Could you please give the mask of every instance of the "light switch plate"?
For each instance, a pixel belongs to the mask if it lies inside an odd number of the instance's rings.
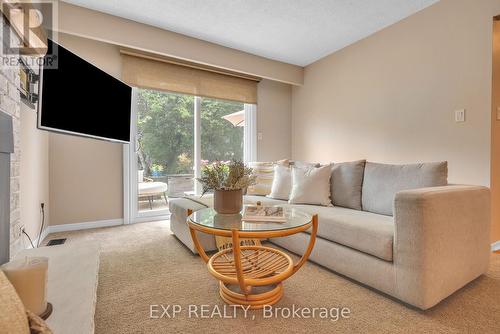
[[[455,122],[465,122],[465,109],[455,110]]]
[[[500,120],[500,107],[497,107],[497,111],[496,118],[499,122]]]
[[[263,133],[262,132],[258,132],[257,136],[258,140],[262,140],[263,138]]]

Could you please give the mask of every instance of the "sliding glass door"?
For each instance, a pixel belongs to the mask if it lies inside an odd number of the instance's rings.
[[[194,96],[175,94],[139,89],[137,101],[137,127],[136,136],[137,146],[136,150],[138,174],[138,194],[137,199],[139,212],[166,211],[169,197],[180,197],[186,192],[193,191],[193,165],[194,149],[193,145],[194,109]]]
[[[202,165],[218,160],[255,160],[255,152],[254,141],[255,105],[247,105],[243,103],[196,96],[143,89],[134,89],[134,106],[132,132],[134,142],[126,153],[125,162],[129,177],[125,182],[125,190],[127,194],[125,200],[125,214],[129,214],[128,222],[143,221],[151,219],[165,219],[168,215],[168,199],[199,194],[201,190],[194,179],[199,176]]]

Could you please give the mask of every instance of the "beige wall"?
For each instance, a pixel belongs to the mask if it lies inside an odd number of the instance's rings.
[[[107,142],[71,136],[56,134],[49,135],[50,196],[51,210],[50,225],[55,225],[114,219],[119,219],[123,217],[122,174],[122,162],[121,144]]]
[[[490,141],[492,17],[500,13],[500,0],[443,0],[438,3],[388,28],[306,67],[303,87],[293,87],[292,102],[292,156],[296,159],[327,161],[342,161],[366,158],[372,161],[400,163],[408,162],[449,160],[449,182],[490,185]],[[467,110],[465,123],[454,123],[454,110],[463,108]],[[500,234],[493,239],[500,239]]]
[[[52,205],[50,224],[54,225],[123,218],[122,145],[89,139],[78,138],[62,135],[50,134],[50,198]],[[290,156],[291,148],[290,134],[291,112],[291,90],[290,85],[263,79],[258,86],[258,100],[257,131],[262,133],[262,140],[258,142],[258,159],[263,160],[275,160]],[[117,78],[121,78],[121,61],[118,46],[66,34],[60,34],[59,41],[62,45]]]
[[[500,240],[500,120],[497,119],[497,108],[500,108],[500,21],[494,21],[493,46],[493,77],[492,100],[492,149],[491,154],[492,158],[491,165],[491,176],[492,198],[492,219],[493,223],[492,228],[492,234],[495,240]]]
[[[37,238],[40,228],[41,221],[40,204],[45,202],[45,221],[47,225],[50,220],[49,183],[49,152],[48,133],[37,129],[37,120],[36,111],[27,107],[27,106],[21,103],[21,114],[20,143],[22,159],[22,163],[20,166],[20,211],[21,224],[25,226],[27,232],[33,240]]]
[[[261,57],[201,40],[110,15],[61,2],[59,2],[59,14],[58,31],[68,33],[113,44],[169,56],[225,69],[292,84],[301,84],[303,79],[303,67],[289,64]]]
[[[257,139],[257,156],[259,161],[273,161],[291,157],[291,86],[286,84],[281,83],[268,80],[262,80],[258,85],[257,122],[257,131],[262,134],[262,139]]]

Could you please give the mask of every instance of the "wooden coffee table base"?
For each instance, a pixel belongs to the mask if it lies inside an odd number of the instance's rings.
[[[310,221],[294,228],[268,231],[240,231],[235,228],[230,230],[218,229],[196,224],[188,219],[188,224],[193,242],[201,258],[206,262],[209,273],[219,281],[219,293],[221,298],[230,305],[237,305],[248,306],[252,309],[257,309],[277,303],[283,295],[283,286],[282,282],[297,272],[307,260],[314,246],[318,225],[318,216],[313,214]],[[264,239],[287,236],[311,229],[309,243],[303,255],[298,262],[294,263],[291,257],[279,249],[263,246],[258,243],[254,245],[241,245],[244,239]],[[231,238],[231,248],[224,248],[210,257],[206,254],[197,237],[197,231],[212,234],[217,236]],[[192,211],[188,209],[188,217],[191,216]]]
[[[227,304],[234,305],[250,306],[250,309],[258,309],[262,308],[267,305],[272,305],[276,303],[280,300],[284,293],[283,285],[281,282],[277,284],[273,285],[271,290],[261,293],[251,293],[246,295],[241,293],[236,292],[232,290],[223,282],[219,280],[220,292],[220,296]]]

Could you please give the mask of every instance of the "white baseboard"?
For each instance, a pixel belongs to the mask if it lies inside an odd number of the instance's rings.
[[[115,226],[123,224],[123,219],[112,219],[108,220],[92,221],[79,223],[67,224],[47,226],[48,233],[46,234],[61,232],[89,229],[107,227]]]
[[[499,251],[500,249],[500,240],[498,241],[497,241],[491,244],[491,250],[494,251]]]
[[[110,220],[93,221],[80,223],[66,224],[60,225],[46,226],[39,237],[33,240],[33,244],[36,248],[36,244],[40,243],[40,247],[42,242],[49,234],[53,233],[80,230],[98,228],[115,226],[123,224],[123,219],[114,219]],[[29,249],[33,247],[29,244],[25,248]]]
[[[36,246],[40,238],[40,243],[51,233],[82,230],[88,229],[108,227],[116,226],[125,224],[123,219],[112,219],[108,220],[93,221],[78,223],[67,224],[47,226],[42,232],[39,238],[34,239],[32,243]],[[166,214],[168,215],[164,215],[153,217],[147,217],[137,218],[133,223],[147,222],[151,221],[166,220],[170,219],[170,214]],[[30,244],[28,248],[32,248]]]
[[[158,216],[150,217],[144,217],[136,218],[133,223],[153,222],[155,221],[168,220],[169,220],[171,215],[170,213],[168,214]]]

